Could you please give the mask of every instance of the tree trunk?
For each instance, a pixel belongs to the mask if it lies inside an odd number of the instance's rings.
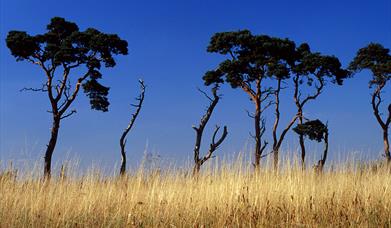
[[[126,169],[126,159],[125,144],[123,143],[120,144],[121,148],[121,160],[120,175],[123,176],[125,175]]]
[[[60,117],[56,116],[54,116],[53,119],[53,123],[51,131],[51,135],[45,154],[44,160],[45,164],[44,171],[44,176],[46,179],[50,179],[51,175],[51,165],[52,157],[57,141],[60,124]]]
[[[319,163],[318,166],[318,171],[321,172],[323,171],[324,165],[325,165],[328,153],[328,134],[326,131],[324,138],[325,147],[324,150],[322,158],[318,163]]]
[[[254,118],[255,136],[255,162],[254,166],[257,171],[260,167],[261,153],[261,126],[260,128],[261,120],[260,100],[258,97],[255,101],[256,110],[255,111]]]
[[[197,177],[200,171],[201,165],[203,165],[199,162],[195,162],[193,169],[193,177]]]
[[[386,129],[383,129],[383,133],[384,147],[385,155],[387,162],[388,165],[391,165],[391,161],[390,146],[388,136],[388,128],[384,128]]]
[[[299,135],[299,142],[301,150],[301,160],[302,170],[305,170],[305,160],[306,152],[304,140],[304,135]],[[302,112],[303,111],[299,110],[299,124],[303,124],[303,119]]]

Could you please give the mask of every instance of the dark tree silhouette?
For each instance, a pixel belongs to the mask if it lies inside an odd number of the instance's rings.
[[[216,137],[220,127],[217,125],[213,134],[211,143],[207,154],[201,158],[200,155],[200,150],[202,139],[203,132],[220,98],[217,93],[219,88],[218,82],[212,89],[212,93],[213,97],[208,96],[206,93],[200,90],[208,99],[210,101],[210,105],[208,107],[206,112],[203,116],[198,127],[192,126],[196,133],[196,139],[194,149],[194,161],[193,176],[198,175],[201,167],[206,161],[210,159],[215,151],[221,144],[225,139],[228,133],[226,125],[224,126],[222,135],[216,142]]]
[[[293,130],[298,134],[303,137],[307,136],[310,140],[315,140],[320,143],[323,139],[325,145],[323,154],[322,158],[318,161],[317,165],[314,166],[316,171],[321,172],[322,172],[327,158],[328,150],[328,127],[319,120],[317,119],[318,120],[306,121],[308,122],[298,124]]]
[[[53,17],[47,27],[47,33],[32,36],[23,31],[10,31],[7,36],[6,41],[8,47],[17,61],[28,61],[40,67],[44,71],[45,81],[41,88],[27,88],[24,90],[39,91],[47,93],[50,102],[53,121],[51,131],[51,136],[45,154],[44,177],[49,178],[51,174],[51,163],[52,157],[57,141],[61,120],[70,116],[76,112],[75,110],[69,111],[70,107],[78,95],[81,85],[90,100],[91,108],[105,112],[108,111],[109,103],[107,97],[110,88],[101,85],[98,81],[102,76],[100,71],[102,63],[106,67],[113,67],[117,64],[112,56],[120,54],[124,55],[128,54],[127,41],[120,39],[116,34],[105,34],[93,28],[89,28],[81,32],[76,24],[59,17]],[[79,75],[73,87],[71,86],[71,73]],[[84,73],[80,73],[83,66],[85,69]]]
[[[317,52],[312,53],[308,44],[304,43],[297,48],[296,55],[296,59],[292,67],[294,91],[293,97],[297,109],[297,113],[299,124],[303,124],[303,120],[304,118],[303,113],[305,105],[309,102],[317,99],[319,95],[323,92],[328,81],[340,85],[342,85],[344,79],[349,76],[349,72],[341,67],[339,59],[333,56],[323,55]],[[305,169],[305,159],[306,153],[303,135],[299,134],[299,141],[301,149],[301,156],[302,168]],[[311,91],[307,94],[303,94],[305,91]]]
[[[368,68],[372,73],[372,78],[369,83],[369,87],[374,89],[372,96],[371,102],[374,115],[381,128],[383,132],[384,152],[386,159],[388,164],[391,164],[390,144],[388,139],[389,135],[388,131],[391,121],[391,103],[388,104],[387,107],[388,114],[385,115],[384,120],[382,117],[381,106],[380,106],[383,101],[382,94],[387,83],[391,78],[391,57],[389,53],[389,49],[385,48],[380,44],[372,43],[367,46],[363,48],[359,49],[356,56],[350,64],[349,69],[355,72],[361,71]]]
[[[255,164],[256,170],[260,165],[260,161],[266,142],[262,145],[262,132],[264,132],[264,121],[262,117],[262,112],[272,104],[268,99],[275,92],[272,88],[264,86],[264,80],[274,75],[278,77],[282,77],[288,75],[288,70],[285,63],[291,57],[294,50],[294,43],[286,39],[280,39],[271,37],[264,35],[252,35],[250,31],[246,30],[241,31],[216,33],[212,38],[209,45],[207,51],[214,53],[219,53],[229,58],[220,63],[219,67],[216,70],[208,71],[203,78],[207,86],[213,83],[223,83],[224,81],[230,84],[232,88],[240,88],[248,94],[255,106],[255,114],[248,114],[254,119],[255,135]]]
[[[136,109],[134,113],[133,113],[130,121],[128,125],[125,129],[121,136],[120,140],[121,156],[121,161],[120,174],[121,176],[125,175],[126,171],[126,160],[127,162],[126,155],[125,147],[126,145],[126,137],[129,132],[132,128],[139,114],[143,104],[145,95],[145,86],[144,81],[140,79],[139,81],[140,87],[140,94],[136,99],[138,103],[134,104],[130,105],[136,108]]]

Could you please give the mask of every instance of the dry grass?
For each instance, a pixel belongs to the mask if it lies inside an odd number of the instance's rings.
[[[0,178],[0,227],[74,227],[78,226],[99,227],[266,227],[344,227],[348,226],[381,227],[391,227],[391,174],[381,167],[376,170],[363,168],[343,168],[317,175],[310,171],[303,172],[295,168],[287,167],[278,174],[266,169],[257,174],[253,173],[250,167],[225,167],[205,172],[196,180],[186,177],[185,173],[178,171],[169,171],[165,173],[154,173],[148,174],[141,172],[123,179],[111,178],[103,178],[98,175],[90,175],[80,178],[54,179],[45,183],[35,178],[23,178],[15,180],[13,173],[2,171]]]

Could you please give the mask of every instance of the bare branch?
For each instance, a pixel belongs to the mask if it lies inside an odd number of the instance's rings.
[[[221,135],[220,139],[216,142],[216,136],[220,128],[219,126],[216,126],[214,133],[213,132],[212,142],[210,145],[210,147],[208,153],[204,156],[202,160],[200,161],[201,165],[206,161],[211,158],[213,153],[220,145],[225,139],[228,133],[227,128],[228,127],[224,126],[222,135]]]
[[[76,113],[76,110],[72,110],[70,113],[66,114],[61,117],[60,118],[60,119],[64,119],[71,116],[72,115]]]
[[[321,94],[324,87],[324,80],[320,78],[318,78],[319,83],[320,84],[314,87],[316,87],[316,91],[313,95],[309,95],[301,102],[300,106],[302,107],[310,100],[314,100]],[[298,99],[300,99],[300,92],[299,95]]]
[[[248,117],[253,118],[255,118],[255,115],[250,112],[251,111],[245,110],[248,116]]]
[[[261,108],[261,113],[262,113],[268,109],[271,105],[275,104],[275,102],[271,101],[269,101],[263,108],[262,110]]]
[[[196,89],[201,93],[208,99],[212,102],[213,102],[213,99],[204,91],[198,88]]]
[[[70,99],[66,99],[65,103],[61,109],[60,108],[59,112],[61,116],[69,107],[72,104],[76,97],[80,89],[80,87],[82,83],[85,79],[89,77],[90,73],[91,72],[87,72],[87,73],[78,79],[77,82],[76,86],[72,94],[69,98]]]
[[[48,90],[46,85],[44,84],[43,83],[41,88],[27,88],[27,87],[20,89],[20,92],[26,91],[39,92],[47,92]]]

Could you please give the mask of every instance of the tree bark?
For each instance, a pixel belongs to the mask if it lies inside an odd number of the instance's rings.
[[[48,179],[51,177],[51,165],[52,157],[57,141],[59,131],[60,123],[60,117],[59,117],[56,115],[54,115],[53,120],[53,122],[51,130],[51,136],[45,153],[44,162],[45,162],[44,167],[44,176],[47,180]]]
[[[121,161],[120,174],[121,176],[125,175],[126,171],[126,156],[125,147],[125,143],[120,143],[121,151]]]
[[[193,177],[197,177],[200,171],[201,166],[202,164],[198,161],[196,162],[195,163],[193,169],[193,174],[192,172]]]
[[[304,135],[299,135],[299,142],[301,150],[301,160],[302,170],[305,170],[306,166],[305,164],[305,160],[306,152],[304,140]],[[299,110],[299,124],[303,124],[303,121],[302,110]]]
[[[228,133],[226,125],[224,126],[222,135],[216,142],[216,137],[220,127],[216,125],[215,131],[214,131],[208,152],[204,157],[200,157],[200,151],[202,139],[203,132],[220,98],[217,93],[219,88],[219,86],[217,83],[212,89],[213,98],[209,97],[204,91],[198,90],[201,92],[210,100],[210,104],[206,112],[201,119],[200,123],[198,127],[194,126],[192,127],[196,133],[196,139],[194,147],[194,158],[193,177],[197,176],[199,172],[201,167],[206,161],[210,159],[215,151],[225,139]]]
[[[323,154],[322,159],[318,161],[318,165],[316,166],[317,170],[317,172],[321,173],[322,172],[323,172],[324,165],[325,165],[328,153],[328,132],[326,132],[324,136],[324,142],[325,146]]]
[[[260,167],[261,153],[261,126],[260,128],[261,120],[261,114],[260,103],[260,99],[257,99],[253,102],[255,102],[255,111],[254,118],[255,136],[255,168],[257,171]]]

